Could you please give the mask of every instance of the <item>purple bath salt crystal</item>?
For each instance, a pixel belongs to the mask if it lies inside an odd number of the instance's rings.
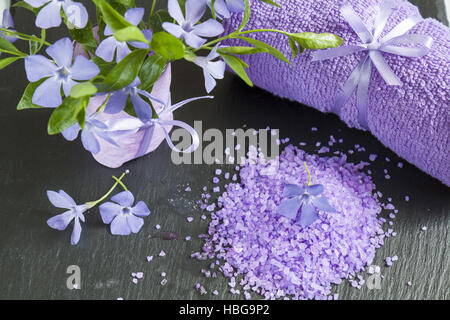
[[[136,275],[137,280],[138,279],[142,279],[143,277],[143,272],[137,272]]]
[[[397,168],[403,168],[403,163],[402,162],[398,162],[397,166],[399,167]]]
[[[166,254],[162,249],[159,254],[160,257],[162,257],[166,256]]]
[[[211,293],[216,296],[219,294],[218,290],[215,290]]]
[[[386,174],[388,175],[385,175],[385,179],[388,180],[391,178],[390,175]]]
[[[185,239],[186,241],[190,241],[191,240],[191,236],[186,236]]]
[[[405,201],[408,202],[409,202],[410,198],[409,196],[405,196]]]
[[[384,159],[388,162],[390,162],[390,158],[387,157]]]
[[[216,184],[220,182],[218,181],[220,181],[218,177],[214,177],[212,180],[212,182]]]
[[[137,278],[133,278],[132,281],[135,285],[136,284],[138,283],[138,279]]]
[[[194,219],[194,218],[189,216],[189,217],[186,218],[186,219],[189,223],[193,221]]]
[[[352,277],[374,261],[376,249],[383,245],[385,237],[380,216],[382,209],[380,202],[381,193],[374,196],[377,190],[372,179],[363,172],[367,164],[357,165],[348,162],[345,155],[326,157],[307,154],[302,150],[291,145],[286,147],[279,157],[279,167],[270,175],[265,174],[266,166],[260,163],[252,164],[246,162],[239,171],[240,183],[234,182],[229,183],[217,201],[218,210],[212,214],[207,236],[203,237],[202,252],[190,256],[200,260],[205,258],[223,261],[218,268],[228,279],[234,294],[252,292],[267,299],[290,297],[297,299],[333,299],[332,285]],[[283,198],[284,184],[306,185],[308,178],[304,165],[305,160],[312,172],[312,184],[322,184],[324,188],[323,194],[337,211],[333,213],[319,210],[316,212],[318,219],[305,230],[290,219],[276,214],[275,210]],[[356,288],[361,288],[364,283],[364,279],[359,278],[353,283]],[[247,287],[242,289],[234,287],[237,283]]]
[[[386,257],[385,261],[387,266],[390,267],[391,267],[393,263],[392,262],[392,258],[390,257]]]
[[[161,227],[158,223],[155,227],[158,231]]]
[[[166,272],[162,272],[161,275],[163,277],[167,276],[166,275]]]
[[[220,187],[216,186],[218,187],[214,187],[213,190],[214,193],[219,193],[220,191]]]
[[[190,188],[189,186],[185,188],[185,192],[189,192],[192,191],[191,186]]]
[[[230,174],[231,173],[227,172],[224,174],[224,178],[228,180],[230,176]]]
[[[398,260],[398,256],[396,255],[394,256],[390,259],[394,262]]]
[[[369,156],[369,160],[373,162],[374,161],[376,160],[377,156],[376,154],[370,154]]]
[[[216,169],[215,171],[215,175],[221,175],[222,171],[221,169]]]
[[[147,256],[146,258],[147,262],[151,262],[153,260],[153,256]]]
[[[311,131],[316,132],[314,131],[318,131],[318,128],[317,127],[313,127],[312,126]]]

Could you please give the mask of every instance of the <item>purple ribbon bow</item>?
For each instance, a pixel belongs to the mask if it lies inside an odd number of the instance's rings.
[[[368,54],[364,57],[353,71],[345,83],[340,94],[336,97],[331,111],[339,115],[343,107],[355,89],[357,90],[357,98],[358,120],[360,125],[365,129],[369,129],[367,117],[368,95],[371,73],[373,64],[388,85],[402,85],[401,81],[392,70],[383,57],[382,52],[409,57],[421,57],[425,55],[430,51],[433,41],[431,37],[425,35],[409,34],[405,34],[410,30],[419,22],[423,19],[419,17],[409,17],[403,20],[382,38],[379,38],[383,31],[395,3],[391,0],[383,0],[380,7],[380,11],[375,21],[373,34],[360,18],[349,4],[343,5],[340,10],[341,14],[362,41],[362,43],[339,47],[313,53],[313,61],[320,61],[335,58],[362,51],[368,51]],[[400,45],[414,45],[406,47]]]

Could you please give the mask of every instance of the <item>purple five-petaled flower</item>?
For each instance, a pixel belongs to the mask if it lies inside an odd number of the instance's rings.
[[[141,217],[149,216],[150,212],[147,206],[143,201],[139,201],[133,208],[134,196],[130,191],[124,191],[117,194],[110,199],[114,202],[107,202],[99,206],[99,208],[102,219],[105,224],[110,224],[111,233],[115,235],[129,235],[131,232],[138,233],[145,222]]]
[[[125,108],[127,101],[128,97],[129,97],[134,108],[136,114],[138,118],[144,122],[149,121],[152,117],[152,110],[150,104],[143,99],[141,95],[146,97],[150,99],[163,105],[165,104],[164,102],[145,91],[138,88],[141,82],[138,76],[131,84],[126,87],[111,94],[105,108],[105,113],[111,114],[115,114],[121,112]]]
[[[38,14],[35,22],[37,27],[45,29],[57,27],[61,24],[62,20],[60,12],[62,8],[69,22],[78,28],[83,28],[87,25],[88,19],[88,14],[84,5],[80,3],[69,0],[25,0],[26,3],[35,8],[41,8]]]
[[[81,140],[84,148],[93,154],[96,154],[100,152],[100,145],[98,141],[97,137],[99,137],[113,145],[117,147],[120,147],[114,139],[126,134],[126,132],[113,132],[109,131],[108,125],[101,121],[97,119],[97,113],[92,115],[87,115],[85,119],[85,123],[84,128],[81,134]],[[77,123],[62,132],[63,137],[68,141],[72,141],[76,139],[80,130],[81,130],[81,126]]]
[[[277,209],[277,213],[293,220],[304,228],[308,227],[318,218],[317,209],[329,212],[337,212],[328,202],[327,198],[323,196],[319,196],[324,192],[324,186],[320,184],[311,185],[304,187],[294,184],[285,184],[283,192],[283,199]]]
[[[51,228],[62,231],[66,229],[73,219],[74,221],[74,225],[71,237],[71,244],[76,245],[79,241],[82,229],[80,221],[85,222],[85,218],[83,214],[89,207],[85,204],[81,205],[77,205],[73,199],[66,193],[62,189],[58,192],[52,191],[47,191],[47,195],[49,200],[55,207],[59,208],[68,209],[68,211],[50,218],[47,223]]]
[[[216,85],[215,79],[223,79],[225,70],[225,62],[221,60],[217,61],[212,61],[220,56],[217,52],[218,45],[216,45],[211,51],[208,56],[204,57],[195,57],[194,63],[201,67],[203,70],[205,81],[205,86],[207,93],[210,93]]]
[[[5,29],[11,29],[12,32],[14,27],[14,22],[10,12],[8,9],[4,9],[2,15],[2,20],[1,27]],[[17,39],[16,37],[12,36],[5,35],[3,31],[0,31],[0,36],[4,38],[11,43],[15,42]]]
[[[245,4],[243,0],[215,0],[214,7],[215,12],[218,18],[223,19],[227,19],[231,17],[231,13],[239,13],[244,11],[245,9]],[[209,7],[211,7],[211,0],[206,0]]]
[[[224,29],[221,23],[213,19],[210,19],[202,23],[197,24],[205,12],[206,4],[204,1],[194,0],[187,0],[185,4],[186,19],[184,16],[177,0],[168,0],[168,9],[171,17],[175,19],[178,24],[167,22],[163,23],[162,25],[165,30],[175,36],[175,37],[184,39],[188,45],[194,48],[200,48],[206,41],[203,37],[213,37],[223,33]]]
[[[27,77],[30,82],[35,82],[44,78],[48,78],[43,83],[38,86],[33,95],[32,102],[37,105],[44,107],[55,108],[62,104],[61,87],[62,85],[65,96],[69,95],[72,87],[78,83],[73,80],[89,80],[98,75],[100,71],[96,64],[81,55],[77,56],[72,65],[73,51],[72,41],[68,38],[62,38],[46,49],[47,54],[52,57],[54,61],[48,59],[41,55],[30,55],[25,58],[25,66]]]
[[[111,63],[116,52],[116,62],[118,63],[126,57],[131,51],[129,47],[127,42],[122,42],[117,40],[113,35],[113,33],[109,26],[106,26],[104,33],[104,35],[108,37],[100,43],[96,51],[96,55],[104,60]],[[132,8],[125,13],[124,18],[130,23],[135,26],[139,24],[143,18],[145,9],[143,8]],[[149,49],[149,44],[142,42],[128,42],[134,47],[144,49]],[[143,33],[146,39],[150,42],[152,37],[152,34],[150,30],[142,30]]]

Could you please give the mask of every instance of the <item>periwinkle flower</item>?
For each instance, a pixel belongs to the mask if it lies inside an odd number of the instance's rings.
[[[134,199],[135,201],[133,194],[129,191],[123,191],[110,198],[114,202],[107,202],[99,206],[99,208],[102,219],[105,224],[110,224],[111,233],[115,235],[129,235],[131,232],[138,233],[145,222],[141,217],[149,216],[150,212],[147,206],[143,201],[139,201],[133,208]]]
[[[89,207],[85,204],[81,205],[77,205],[73,199],[66,193],[62,189],[58,192],[52,191],[47,191],[47,195],[49,200],[55,207],[59,208],[68,209],[68,211],[48,219],[47,223],[51,228],[62,231],[66,229],[70,223],[74,220],[74,225],[71,237],[71,244],[76,245],[79,241],[82,229],[80,221],[85,222],[85,218],[83,214]]]
[[[107,25],[103,34],[108,37],[100,43],[96,51],[96,55],[104,60],[108,62],[112,62],[114,58],[114,54],[116,53],[116,62],[118,63],[128,55],[131,51],[129,47],[127,42],[123,42],[119,41],[113,36],[113,31]],[[135,26],[137,26],[141,21],[144,15],[145,9],[143,8],[132,8],[127,10],[124,17],[128,22]],[[142,42],[137,42],[133,41],[128,43],[134,47],[144,49],[149,49],[149,44]],[[150,30],[142,30],[143,33],[146,39],[150,42],[151,40],[152,34]]]
[[[184,39],[188,45],[194,48],[200,48],[206,41],[203,37],[214,37],[224,32],[224,29],[221,23],[213,19],[210,19],[202,23],[197,24],[205,12],[206,4],[204,1],[194,0],[187,0],[185,4],[186,19],[184,16],[177,0],[168,0],[168,9],[171,17],[175,19],[178,24],[167,22],[163,23],[162,25],[165,30],[175,36],[175,37]]]
[[[215,79],[223,79],[225,70],[225,62],[220,60],[218,61],[212,61],[220,56],[217,52],[218,45],[216,45],[206,57],[195,57],[194,63],[201,67],[203,70],[205,81],[205,86],[207,93],[210,93],[216,85]]]
[[[100,153],[100,145],[97,139],[97,136],[117,147],[120,147],[114,139],[115,133],[108,130],[108,125],[97,119],[97,114],[86,116],[84,128],[81,134],[81,138],[83,146],[85,149],[94,154]],[[80,130],[81,130],[81,126],[77,123],[76,124],[63,131],[62,134],[65,139],[69,141],[72,141],[76,139]]]
[[[131,84],[126,87],[111,94],[105,108],[105,113],[111,114],[115,114],[121,112],[125,108],[128,97],[129,97],[134,108],[135,112],[139,119],[145,122],[149,121],[152,117],[152,110],[150,104],[144,100],[141,96],[142,95],[163,105],[165,103],[153,96],[147,92],[138,88],[141,82],[138,76]]]
[[[1,27],[5,29],[13,29],[14,27],[14,22],[10,12],[8,9],[4,9],[2,14],[2,16],[3,14]],[[17,39],[17,37],[5,35],[3,31],[0,31],[0,36],[6,39],[7,40],[11,43],[15,42]],[[13,31],[15,30],[10,30]]]
[[[231,13],[239,13],[244,11],[245,9],[245,4],[243,0],[216,0],[214,4],[214,9],[217,16],[221,19],[227,19],[231,17]],[[206,0],[209,7],[211,7],[211,0]]]
[[[83,28],[87,25],[88,19],[88,14],[84,5],[80,3],[69,0],[25,0],[26,3],[35,8],[41,8],[36,19],[36,26],[40,28],[46,29],[59,26],[62,22],[61,13],[61,8],[62,8],[69,22],[78,28]]]
[[[277,208],[277,213],[295,221],[295,223],[299,223],[304,228],[308,227],[318,218],[317,209],[329,212],[337,212],[328,202],[327,198],[323,196],[319,196],[324,192],[324,186],[320,184],[311,185],[304,187],[294,184],[285,184],[283,192],[283,198],[288,198],[281,201],[280,205]]]
[[[62,85],[65,96],[69,95],[72,87],[78,83],[73,80],[89,80],[98,75],[100,71],[96,64],[81,55],[77,56],[72,65],[73,51],[72,41],[68,38],[62,38],[46,49],[47,54],[52,57],[54,61],[48,59],[41,55],[30,55],[25,58],[25,66],[27,77],[30,82],[35,82],[44,78],[48,78],[35,90],[32,100],[34,104],[44,107],[55,108],[62,104],[61,87]]]

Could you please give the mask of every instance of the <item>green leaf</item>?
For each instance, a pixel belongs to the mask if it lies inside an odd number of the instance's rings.
[[[100,10],[104,21],[111,29],[114,33],[114,35],[118,41],[125,41],[123,39],[127,39],[131,40],[136,41],[148,42],[142,32],[137,27],[126,21],[124,17],[117,12],[113,7],[104,0],[92,0],[97,6]]]
[[[254,86],[252,82],[248,76],[244,68],[249,66],[245,63],[245,62],[238,58],[232,55],[225,54],[221,54],[222,57],[229,67],[245,82],[250,86]]]
[[[268,53],[277,58],[287,63],[291,62],[285,57],[283,53],[282,53],[277,49],[270,45],[258,40],[248,37],[239,36],[235,38],[237,38],[245,41],[249,43],[258,48],[265,49]]]
[[[139,28],[135,26],[130,26],[132,27],[127,27],[123,29],[117,30],[119,31],[114,32],[114,36],[117,40],[122,42],[133,41],[138,41],[142,42],[149,43],[147,39],[145,37],[142,32]]]
[[[310,49],[323,49],[337,47],[343,43],[343,39],[336,35],[329,33],[324,33],[318,34],[310,32],[299,33],[291,34],[290,37],[298,43],[301,48]]]
[[[2,37],[0,37],[0,52],[3,52],[18,56],[24,56],[27,54],[25,54],[20,51],[12,44],[9,41]]]
[[[165,22],[171,22],[173,19],[167,10],[157,10],[150,18],[150,26],[153,32],[155,33],[163,31],[162,24]]]
[[[252,47],[242,46],[235,46],[233,47],[226,47],[220,48],[217,50],[219,54],[220,53],[231,54],[244,55],[254,54],[263,52],[267,52],[267,50],[265,49]]]
[[[85,112],[89,99],[87,97],[74,99],[76,98],[67,97],[60,106],[53,111],[50,117],[48,124],[48,134],[52,135],[60,133],[65,130],[77,123],[81,112],[81,116]]]
[[[70,97],[75,98],[79,98],[87,96],[91,96],[95,94],[98,90],[97,89],[92,83],[88,82],[83,82],[73,86],[70,92]]]
[[[95,51],[95,50],[97,46],[97,42],[94,36],[92,23],[89,20],[85,28],[81,29],[73,28],[68,30],[73,39],[74,40],[78,43],[91,50],[91,51]]]
[[[269,4],[273,6],[275,6],[279,8],[282,8],[281,5],[278,4],[271,0],[259,0],[265,3]]]
[[[116,3],[123,5],[127,7],[136,7],[135,2],[134,0],[112,0]]]
[[[0,70],[15,62],[16,61],[22,57],[7,57],[9,58],[0,59]]]
[[[37,105],[32,102],[32,98],[36,89],[48,78],[44,78],[36,82],[33,82],[29,83],[25,90],[23,95],[17,107],[17,110],[32,109],[44,108],[41,106]]]
[[[104,82],[99,85],[99,92],[110,92],[122,89],[132,83],[138,75],[145,57],[147,56],[148,51],[145,49],[138,49],[133,51],[129,54],[114,67],[107,75]]]
[[[183,58],[185,53],[185,45],[178,39],[172,35],[166,32],[158,32],[153,35],[151,45],[152,49],[157,53],[163,57],[169,60],[177,60]]]
[[[145,91],[150,91],[155,83],[159,78],[164,71],[166,67],[167,63],[167,59],[157,54],[153,54],[153,55],[146,59],[142,66],[139,75],[140,80],[141,78],[141,89]]]
[[[239,32],[243,30],[247,24],[250,18],[251,12],[250,5],[248,0],[244,0],[245,6],[245,10],[243,15],[243,19],[238,29],[237,28],[237,32]]]
[[[113,69],[116,64],[115,62],[108,62],[96,56],[95,56],[90,60],[93,62],[98,66],[102,75],[106,75]]]

